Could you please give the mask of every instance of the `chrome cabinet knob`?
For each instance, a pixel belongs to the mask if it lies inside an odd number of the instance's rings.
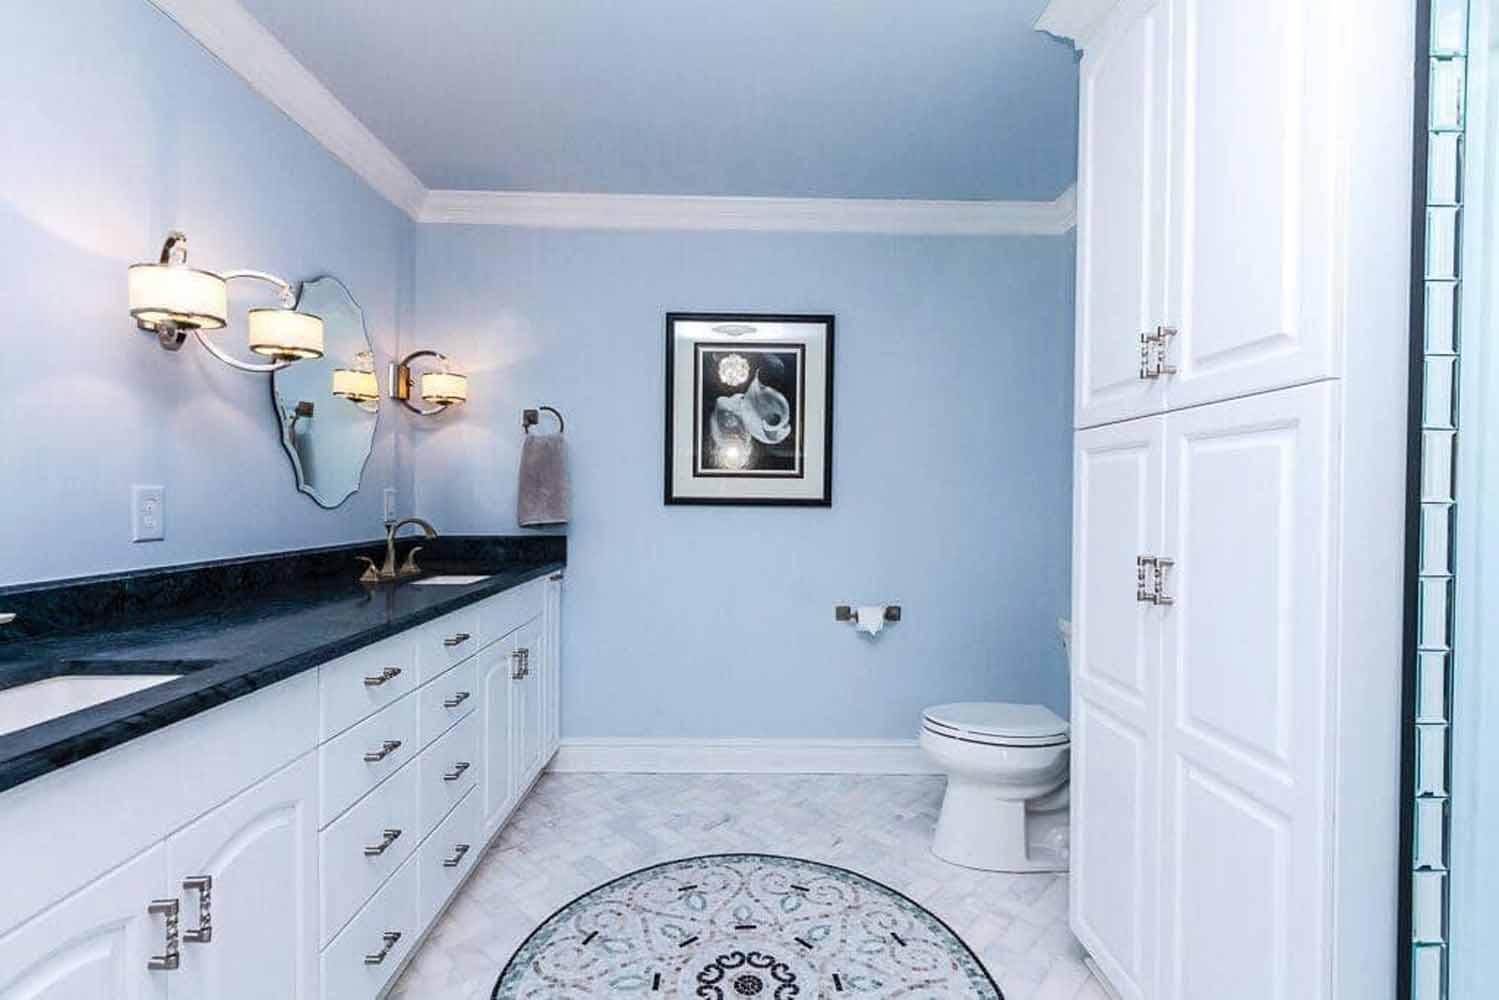
[[[377,952],[364,955],[364,965],[380,965],[386,959],[394,946],[402,937],[401,932],[393,931],[387,931],[382,936],[383,947]]]
[[[362,851],[366,857],[375,857],[383,854],[402,834],[402,830],[398,828],[389,828],[384,830],[382,839],[379,844],[371,846],[365,846]]]
[[[363,681],[364,685],[371,687],[383,685],[394,678],[400,675],[402,671],[400,667],[390,666],[384,668],[379,674],[371,676],[364,676]]]
[[[465,632],[459,632],[442,640],[444,645],[449,648],[458,646],[468,641],[472,638],[470,634]]]
[[[363,760],[369,763],[375,763],[383,760],[402,746],[402,740],[385,740],[379,749],[364,753]]]
[[[154,971],[168,971],[177,970],[180,965],[180,942],[178,926],[179,904],[178,899],[158,899],[152,901],[148,907],[148,914],[164,916],[165,922],[165,948],[163,954],[152,956],[147,963],[148,969]]]
[[[447,868],[454,868],[458,866],[469,851],[471,845],[467,844],[457,844],[454,849],[454,853],[451,857],[447,858],[442,861],[443,866]]]
[[[445,699],[443,703],[445,707],[450,709],[458,707],[471,696],[469,691],[460,691],[455,693],[452,697]]]
[[[447,782],[451,782],[459,780],[462,776],[470,767],[472,763],[465,761],[458,761],[452,770],[444,773],[443,780]]]
[[[212,877],[207,875],[189,877],[183,880],[182,885],[184,892],[197,892],[199,896],[198,927],[182,931],[182,939],[187,942],[207,944],[212,942]]]

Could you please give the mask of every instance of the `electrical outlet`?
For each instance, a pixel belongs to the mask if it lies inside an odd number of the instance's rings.
[[[165,539],[165,490],[163,486],[135,485],[132,489],[132,538],[134,542],[156,541]]]
[[[396,489],[387,487],[383,492],[384,520],[387,525],[394,522],[397,518],[397,493]]]

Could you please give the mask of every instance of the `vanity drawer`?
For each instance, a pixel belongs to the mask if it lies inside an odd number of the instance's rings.
[[[396,772],[417,754],[421,746],[418,717],[421,705],[420,696],[412,692],[319,747],[320,802],[319,827],[326,826],[357,800]]]
[[[477,659],[470,659],[425,685],[420,691],[419,733],[421,745],[426,746],[472,712],[477,702],[476,675]]]
[[[484,646],[497,641],[542,613],[545,591],[545,579],[543,578],[497,595],[482,602],[477,606],[480,620],[480,628]]]
[[[452,666],[469,658],[483,646],[480,635],[479,616],[476,608],[470,607],[448,614],[416,630],[416,652],[419,684],[430,681]]]
[[[421,868],[420,884],[422,925],[427,927],[431,923],[477,861],[483,846],[480,842],[480,795],[472,790],[447,817],[438,829],[422,844],[419,852]]]
[[[416,687],[415,640],[411,635],[398,635],[319,667],[320,711],[320,739],[326,740],[395,701]]]
[[[476,784],[480,761],[478,754],[479,715],[470,715],[423,752],[419,761],[421,829],[424,835],[440,822],[453,806]]]
[[[323,1000],[373,1000],[388,983],[417,942],[423,928],[420,918],[420,855],[414,855],[356,915],[342,931],[323,951],[321,957],[321,980]],[[399,935],[393,942],[387,937]]]
[[[321,942],[328,942],[349,918],[414,851],[421,837],[417,790],[418,768],[413,760],[319,834],[321,909]]]

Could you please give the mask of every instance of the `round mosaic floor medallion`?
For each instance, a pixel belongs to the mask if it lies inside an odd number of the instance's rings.
[[[554,914],[522,944],[499,977],[492,1000],[590,1000],[637,997],[647,1000],[854,1000],[1003,1000],[1002,994],[969,948],[939,919],[903,895],[854,872],[809,861],[765,855],[739,854],[686,859],[637,871],[588,892]]]

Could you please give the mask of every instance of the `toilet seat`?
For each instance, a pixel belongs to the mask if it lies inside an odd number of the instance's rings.
[[[922,726],[933,735],[970,743],[1004,747],[1040,747],[1064,745],[1070,742],[1070,725],[1045,706],[997,702],[970,702],[934,706],[923,713]]]

